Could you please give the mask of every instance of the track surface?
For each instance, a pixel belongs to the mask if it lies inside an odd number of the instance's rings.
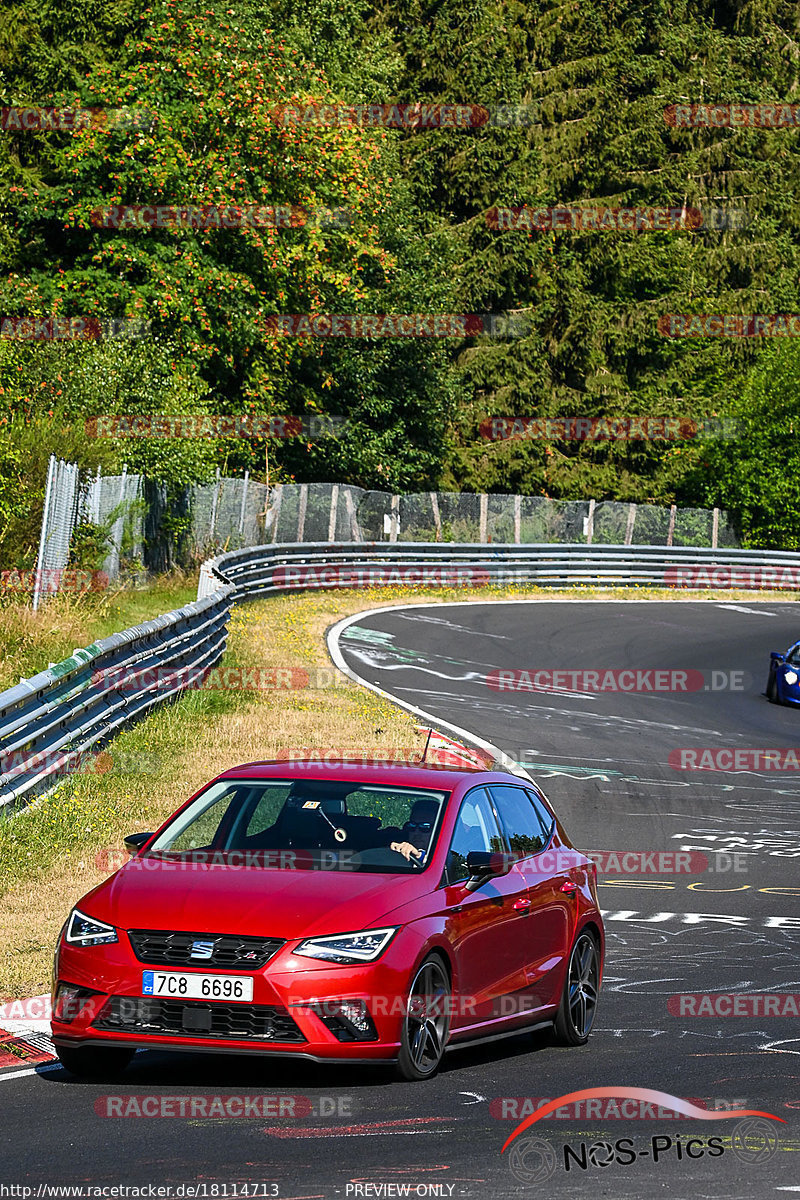
[[[448,1055],[439,1077],[421,1086],[397,1083],[387,1073],[258,1060],[140,1054],[118,1086],[80,1084],[58,1068],[0,1083],[2,1183],[173,1184],[203,1182],[211,1186],[264,1182],[263,1197],[398,1196],[408,1184],[412,1195],[680,1197],[789,1195],[800,1191],[798,1113],[800,1106],[800,1018],[677,1018],[667,1012],[667,997],[678,992],[800,992],[800,775],[676,771],[668,765],[669,752],[680,747],[788,747],[800,745],[800,712],[769,705],[762,695],[769,649],[785,647],[797,638],[797,609],[789,604],[555,602],[429,606],[365,614],[343,632],[340,643],[346,664],[362,678],[431,714],[494,743],[527,766],[554,803],[576,846],[602,850],[722,850],[715,873],[607,878],[600,889],[608,939],[606,979],[596,1028],[587,1047],[571,1051],[552,1047],[544,1034]],[[640,1087],[779,1114],[780,1149],[765,1162],[742,1163],[729,1146],[734,1121],[549,1119],[530,1131],[554,1149],[559,1164],[546,1183],[522,1184],[499,1149],[517,1122],[494,1117],[489,1104],[503,1097],[549,1097],[600,1086]],[[585,694],[494,691],[485,682],[489,671],[523,669],[666,668],[743,673],[742,688],[678,694]],[[265,1091],[306,1095],[323,1111],[297,1120],[104,1119],[94,1111],[99,1096],[261,1094]],[[631,1166],[606,1161],[614,1152],[598,1147],[586,1170],[562,1168],[562,1146],[614,1141],[630,1137],[638,1157]],[[674,1142],[719,1135],[725,1148],[722,1156],[678,1159]],[[651,1137],[672,1136],[674,1145],[654,1163]]]

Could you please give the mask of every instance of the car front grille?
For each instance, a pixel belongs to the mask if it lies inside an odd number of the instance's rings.
[[[306,1040],[298,1026],[283,1008],[265,1005],[223,1004],[185,1001],[147,997],[111,996],[92,1026],[97,1029],[121,1033],[162,1035],[198,1038],[299,1043]]]
[[[170,966],[180,965],[203,966],[244,970],[257,970],[263,967],[285,943],[282,939],[220,934],[142,930],[130,930],[129,935],[135,954],[140,961],[148,964]]]

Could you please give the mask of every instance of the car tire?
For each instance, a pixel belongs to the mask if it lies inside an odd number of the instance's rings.
[[[599,989],[600,963],[598,943],[594,935],[585,929],[576,939],[571,950],[560,1006],[554,1022],[555,1038],[559,1044],[571,1046],[583,1045],[587,1042],[594,1022]]]
[[[57,1047],[56,1050],[61,1064],[72,1074],[79,1078],[96,1079],[110,1078],[121,1074],[129,1064],[135,1051],[113,1047]]]
[[[781,703],[778,693],[777,683],[775,671],[771,669],[767,685],[766,692],[767,699],[772,703],[777,704]]]
[[[449,1034],[450,1020],[450,980],[443,959],[437,955],[429,955],[416,971],[409,988],[400,1041],[400,1050],[397,1062],[397,1071],[401,1078],[408,1081],[418,1081],[433,1077],[440,1065]]]

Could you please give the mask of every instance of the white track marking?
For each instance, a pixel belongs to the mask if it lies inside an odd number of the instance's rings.
[[[44,1063],[34,1068],[30,1068],[3,1074],[0,1074],[0,1083],[22,1077],[36,1075],[44,1072],[47,1073],[57,1070],[64,1070],[60,1062],[55,1062],[51,1063]]]
[[[530,780],[529,774],[520,768],[497,746],[469,731],[433,715],[413,704],[403,700],[356,674],[344,659],[339,642],[340,637],[349,626],[356,623],[368,613],[362,611],[341,620],[328,630],[326,640],[331,657],[336,667],[349,678],[384,698],[432,724],[443,728],[464,740],[465,744],[475,746],[493,755],[499,761],[514,765],[516,771],[522,770]],[[378,610],[383,612],[403,610],[408,607],[428,607],[424,605],[414,606],[394,605]],[[366,610],[372,612],[377,610]]]
[[[776,613],[749,608],[734,604],[721,604],[718,606],[722,609],[748,614],[773,617],[779,615]]]

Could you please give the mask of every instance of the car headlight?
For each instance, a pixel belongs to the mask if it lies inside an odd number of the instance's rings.
[[[786,670],[784,676],[785,682],[790,685],[793,685],[797,682],[798,676],[796,672],[792,670]]]
[[[397,927],[379,929],[313,938],[304,941],[292,952],[297,955],[320,959],[343,964],[374,961],[379,957],[397,931]]]
[[[73,909],[67,924],[64,937],[66,942],[71,945],[91,946],[114,943],[118,941],[116,929],[109,924],[87,916],[77,909]]]

